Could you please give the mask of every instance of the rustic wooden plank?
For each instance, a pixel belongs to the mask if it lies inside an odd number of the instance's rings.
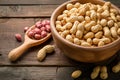
[[[0,5],[8,4],[7,5],[9,4],[10,5],[18,4],[16,5],[20,4],[19,5],[23,4],[27,5],[25,4],[33,4],[31,5],[36,4],[61,4],[66,1],[69,1],[67,0],[0,0]]]
[[[90,75],[92,71],[95,66],[90,66],[92,65],[87,66],[89,65],[83,66],[79,65],[81,66],[69,67],[59,67],[57,70],[57,77],[56,75],[57,79],[58,80],[74,80],[72,77],[71,76],[72,72],[76,70],[81,70],[82,72],[82,74],[79,78],[75,79],[76,80],[91,80]],[[115,74],[115,72],[114,74],[111,70],[111,67],[108,67],[108,79],[105,80],[119,80],[120,78],[120,72]],[[93,80],[101,80],[103,79],[100,79],[99,75],[96,79]]]
[[[56,80],[56,71],[57,67],[0,67],[0,79],[3,80]]]
[[[14,35],[16,33],[20,33],[23,37],[24,35],[24,34],[23,30],[25,26],[30,26],[34,24],[34,23],[40,19],[40,18],[35,18],[36,19],[32,18],[6,18],[4,19],[0,19],[0,37],[1,35],[0,39],[1,43],[0,48],[0,66],[70,66],[77,65],[81,64],[81,63],[74,61],[70,59],[63,55],[62,51],[59,50],[59,48],[55,47],[55,52],[53,52],[53,54],[47,56],[45,60],[42,62],[38,62],[36,58],[37,53],[41,48],[47,44],[52,44],[56,46],[52,38],[50,39],[46,42],[38,46],[34,47],[33,47],[24,53],[26,54],[22,56],[17,62],[13,63],[12,63],[9,61],[7,56],[8,56],[9,51],[21,45],[24,42],[20,42],[22,43],[16,41]],[[48,19],[46,18],[41,18],[42,19]],[[120,52],[117,54],[120,55]],[[119,55],[118,59],[120,57]]]
[[[57,5],[33,5],[31,6],[0,6],[0,17],[50,17],[52,13],[55,9],[55,8],[59,6]]]
[[[29,26],[33,25],[35,21],[39,19],[40,18],[35,19],[31,18],[27,19],[29,18],[26,19],[25,17],[25,19],[21,18],[15,18],[9,19],[10,18],[6,19],[0,19],[0,36],[3,36],[1,37],[0,38],[1,43],[0,48],[0,55],[1,53],[0,60],[0,65],[45,65],[43,66],[48,65],[61,65],[63,64],[68,65],[69,63],[63,60],[66,60],[65,56],[63,59],[63,56],[59,56],[61,55],[59,49],[57,48],[56,47],[54,55],[48,55],[48,56],[45,60],[44,62],[39,62],[36,60],[36,56],[39,49],[40,49],[47,44],[54,44],[54,43],[51,37],[51,39],[50,39],[45,43],[36,47],[34,47],[30,49],[26,52],[25,51],[25,55],[22,57],[21,58],[18,62],[14,63],[15,64],[10,63],[7,57],[8,54],[10,50],[11,50],[17,47],[18,46],[19,46],[24,42],[20,42],[22,43],[16,41],[14,36],[16,32],[17,33],[20,33],[23,37],[24,35],[24,34],[23,30],[25,26]]]
[[[37,4],[35,5],[42,4],[61,4],[69,0],[0,0],[0,5],[7,5],[5,4],[10,5],[22,5],[20,4],[24,5],[23,4],[27,5],[30,4],[28,5],[33,4],[31,5],[35,4],[33,5]],[[114,4],[119,6],[120,5],[120,1],[118,0],[106,0],[104,1],[109,1],[113,3]]]

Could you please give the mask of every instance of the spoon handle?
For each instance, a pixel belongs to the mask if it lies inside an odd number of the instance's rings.
[[[30,49],[30,46],[28,44],[24,43],[22,45],[14,49],[9,52],[8,57],[10,61],[14,61],[18,59],[29,47]]]

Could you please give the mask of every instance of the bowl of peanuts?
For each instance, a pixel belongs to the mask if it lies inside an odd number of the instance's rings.
[[[51,25],[51,31],[53,38],[54,41],[57,46],[61,51],[63,53],[70,58],[76,60],[76,61],[92,63],[97,62],[103,61],[108,59],[114,55],[116,54],[116,52],[120,50],[120,12],[119,8],[118,8],[110,2],[106,2],[102,0],[74,0],[72,1],[68,1],[60,5],[52,14],[50,23]]]

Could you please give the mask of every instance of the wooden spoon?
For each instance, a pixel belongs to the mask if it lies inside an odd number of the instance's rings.
[[[29,29],[25,34],[24,39],[25,39],[23,44],[20,46],[14,49],[9,52],[8,57],[10,61],[14,61],[18,59],[28,48],[39,45],[46,41],[51,37],[51,33],[48,33],[47,36],[39,40],[36,40],[29,38],[27,34],[29,30],[33,29],[34,27],[35,29],[35,25],[33,25],[33,26],[29,28]]]

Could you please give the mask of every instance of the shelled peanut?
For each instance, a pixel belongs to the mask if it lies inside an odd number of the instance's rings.
[[[106,2],[102,5],[89,3],[83,4],[76,2],[75,4],[69,3],[66,5],[66,9],[61,13],[63,14],[58,15],[55,25],[56,25],[56,29],[61,36],[67,40],[75,44],[88,47],[93,46],[103,46],[112,42],[120,37],[120,14],[117,10],[112,7],[110,2]]]
[[[50,26],[50,22],[51,21],[47,20],[40,21],[42,20],[39,21],[35,23],[35,27],[30,30],[29,27],[25,27],[24,30],[25,33],[28,29],[28,31],[27,35],[32,39],[39,40],[47,36],[47,33],[48,35],[51,31]]]

